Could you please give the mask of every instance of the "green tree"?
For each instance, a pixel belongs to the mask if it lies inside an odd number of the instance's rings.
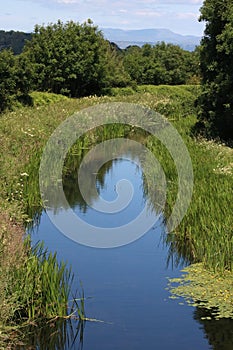
[[[30,105],[33,103],[31,98],[29,94],[32,89],[33,79],[35,73],[34,70],[33,64],[32,64],[27,56],[23,54],[21,54],[15,57],[15,64],[14,73],[16,85],[16,90],[15,92],[17,100],[24,104]]]
[[[77,97],[94,94],[98,94],[105,88],[109,86],[109,79],[113,81],[114,73],[117,73],[117,79],[120,85],[125,78],[119,76],[119,68],[120,62],[117,62],[116,56],[110,48],[102,34],[89,19],[88,22],[81,24],[71,21],[64,24],[60,21],[55,24],[51,24],[45,27],[37,25],[31,41],[27,43],[24,53],[29,57],[35,68],[34,88],[43,91],[51,91],[57,93],[65,94],[73,97]],[[113,61],[116,63],[116,67],[109,75],[109,66],[114,67]]]
[[[29,93],[31,89],[33,70],[31,65],[29,61],[24,57],[20,55],[15,56],[11,50],[4,50],[0,52],[0,112],[4,111],[7,108],[11,108],[13,103],[17,100],[25,104],[31,104],[32,102],[30,98]]]
[[[233,50],[233,5],[232,0],[205,0],[201,10],[201,15],[200,20],[206,22],[206,26],[204,36],[201,45],[200,55],[202,79],[202,94],[198,100],[198,104],[200,109],[199,116],[199,124],[204,128],[207,135],[229,139],[233,139],[233,62],[232,58]]]
[[[15,92],[16,86],[16,81],[14,73],[15,65],[15,58],[12,51],[10,50],[4,50],[0,52],[0,112],[7,108],[11,105],[12,96]]]
[[[143,61],[141,52],[141,48],[138,46],[134,45],[126,48],[124,52],[124,57],[123,59],[124,67],[127,72],[133,81],[138,84],[142,84],[143,66]]]
[[[130,75],[126,72],[123,61],[123,55],[121,50],[116,44],[107,42],[106,40],[105,44],[104,53],[102,57],[103,63],[102,62],[103,76],[103,83],[102,81],[103,89],[103,93],[104,91],[108,92],[108,89],[112,87],[125,87],[131,84],[131,79]]]
[[[198,80],[197,78],[199,70],[199,61],[197,51],[193,52],[192,53],[184,50],[178,46],[162,42],[154,46],[146,44],[141,48],[133,46],[128,48],[125,50],[124,65],[132,80],[136,81],[139,84],[152,84],[156,85],[163,84],[169,84],[173,85],[184,84]]]

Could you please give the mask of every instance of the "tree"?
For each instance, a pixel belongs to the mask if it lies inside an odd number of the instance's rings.
[[[199,64],[198,55],[196,51],[192,53],[184,50],[178,46],[162,42],[153,46],[147,44],[143,45],[142,48],[135,46],[129,47],[125,49],[124,65],[132,80],[136,81],[139,84],[152,84],[156,85],[163,84],[168,84],[175,85],[184,84],[197,80],[197,76],[199,72]]]
[[[103,92],[108,92],[109,89],[116,87],[125,87],[131,84],[131,80],[130,76],[126,71],[124,67],[123,60],[123,56],[122,51],[116,44],[106,41],[105,43],[104,54],[102,58],[103,60],[103,80],[102,84],[103,88]]]
[[[32,102],[30,98],[29,94],[31,87],[31,78],[33,73],[32,68],[29,62],[23,57],[21,55],[15,56],[11,50],[4,50],[0,52],[0,112],[4,111],[7,108],[11,108],[14,101],[19,101],[26,104],[30,104]]]
[[[232,0],[205,0],[201,10],[201,15],[200,20],[206,22],[206,26],[203,38],[201,44],[200,56],[202,79],[202,93],[197,102],[199,109],[199,123],[204,129],[207,135],[228,139],[233,139],[233,62],[232,58],[233,50],[233,5]]]
[[[4,50],[0,52],[0,112],[1,112],[8,107],[10,107],[11,103],[12,96],[15,92],[16,86],[16,82],[14,74],[15,63],[15,59],[12,51],[10,50]]]
[[[123,63],[124,63],[124,67],[127,72],[131,78],[134,83],[140,84],[142,83],[143,67],[144,65],[142,60],[141,49],[139,46],[133,45],[128,47],[127,47],[124,52]]]
[[[37,25],[31,41],[27,43],[23,54],[29,57],[35,68],[34,88],[38,90],[64,94],[73,97],[77,97],[100,93],[105,88],[109,85],[108,76],[112,80],[117,69],[111,71],[109,76],[109,66],[112,62],[116,62],[118,67],[120,65],[107,42],[103,37],[102,33],[98,29],[90,20],[82,24],[71,21],[64,24],[60,21],[55,24],[51,24],[46,27]],[[119,84],[123,84],[121,78],[118,73]]]

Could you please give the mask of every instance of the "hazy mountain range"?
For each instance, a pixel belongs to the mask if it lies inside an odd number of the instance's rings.
[[[141,46],[147,43],[153,45],[159,42],[163,41],[167,43],[175,44],[180,46],[186,50],[193,51],[200,42],[201,37],[187,35],[187,36],[180,35],[173,32],[167,29],[151,29],[131,30],[127,30],[108,28],[101,28],[102,31],[106,39],[118,45],[122,49],[132,45],[136,45]],[[11,48],[15,54],[19,54],[22,50],[26,40],[31,40],[31,34],[22,32],[10,31],[6,31],[0,30],[0,51],[5,48]]]
[[[130,30],[126,30],[110,28],[101,28],[102,31],[106,39],[117,44],[121,48],[123,49],[131,45],[136,45],[141,46],[147,43],[152,44],[152,45],[162,41],[169,43],[175,44],[180,46],[186,50],[193,51],[196,46],[200,44],[201,37],[188,35],[181,35],[173,32],[167,29],[150,29]]]

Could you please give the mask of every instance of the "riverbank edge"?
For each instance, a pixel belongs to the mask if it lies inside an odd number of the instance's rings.
[[[87,107],[96,103],[108,102],[112,99],[108,97],[99,98],[95,97],[89,97],[78,100],[66,100],[58,101],[54,104],[52,103],[47,106],[42,105],[34,107],[40,117],[34,120],[37,125],[33,125],[32,120],[33,108],[26,108],[4,114],[3,118],[7,119],[7,125],[5,125],[5,130],[9,137],[15,136],[4,144],[4,140],[2,140],[3,149],[3,153],[9,148],[10,152],[9,161],[9,167],[5,166],[3,171],[6,171],[4,179],[1,184],[2,199],[0,201],[0,206],[2,213],[1,235],[4,231],[4,237],[7,237],[9,243],[20,241],[24,234],[24,223],[27,219],[25,215],[25,205],[23,197],[23,191],[19,192],[18,187],[23,185],[23,179],[28,177],[25,168],[31,156],[39,147],[42,148],[47,138],[58,124],[79,109]],[[21,135],[14,135],[9,132],[12,122],[16,122],[15,118],[20,115],[22,119],[18,126]],[[17,256],[17,254],[12,254],[13,248],[9,248],[8,256]],[[53,119],[47,119],[51,112],[57,117]],[[15,246],[22,252],[21,245],[16,243]],[[0,330],[0,339],[4,337]],[[9,169],[9,177],[7,175],[7,169]],[[20,152],[17,147],[20,143]],[[8,260],[7,255],[4,260]],[[145,91],[148,95],[150,92]],[[17,158],[16,166],[14,166]],[[10,176],[11,181],[8,181]],[[47,128],[43,127],[44,124]],[[6,160],[0,160],[6,162]]]
[[[36,140],[35,144],[30,146],[26,140],[25,145],[21,137],[29,137],[30,143],[33,136],[25,127],[24,112],[32,113],[34,109],[39,110],[47,107],[52,108],[53,104],[68,100],[66,97],[47,93],[39,93],[35,92],[31,94],[35,100],[35,106],[31,108],[29,107],[18,107],[12,111],[7,111],[1,115],[2,121],[5,119],[6,123],[0,131],[1,136],[5,135],[7,137],[1,137],[0,143],[2,150],[0,161],[0,165],[2,166],[0,186],[0,283],[0,308],[5,319],[1,317],[0,322],[0,349],[12,349],[19,344],[23,344],[21,326],[24,328],[29,320],[23,319],[18,323],[8,319],[8,301],[1,297],[5,294],[6,282],[4,278],[8,278],[8,274],[10,270],[23,270],[32,256],[28,254],[28,245],[24,245],[25,231],[25,223],[32,221],[25,212],[26,204],[24,187],[25,181],[28,175],[24,170],[28,165],[34,150],[38,147],[39,143]],[[18,129],[20,136],[14,133],[10,123],[16,123],[15,117],[18,116],[22,117],[21,124]],[[67,269],[67,273],[71,272]],[[32,127],[33,131],[36,128]]]

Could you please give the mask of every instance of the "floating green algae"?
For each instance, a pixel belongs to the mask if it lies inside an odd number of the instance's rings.
[[[233,318],[233,273],[229,271],[222,273],[210,271],[205,269],[202,263],[198,263],[189,266],[181,271],[185,273],[179,278],[169,279],[169,289],[171,293],[170,299],[180,298],[184,298],[189,305],[201,308],[210,309],[211,311],[212,318],[218,319],[223,318]],[[208,319],[212,319],[209,316]]]

